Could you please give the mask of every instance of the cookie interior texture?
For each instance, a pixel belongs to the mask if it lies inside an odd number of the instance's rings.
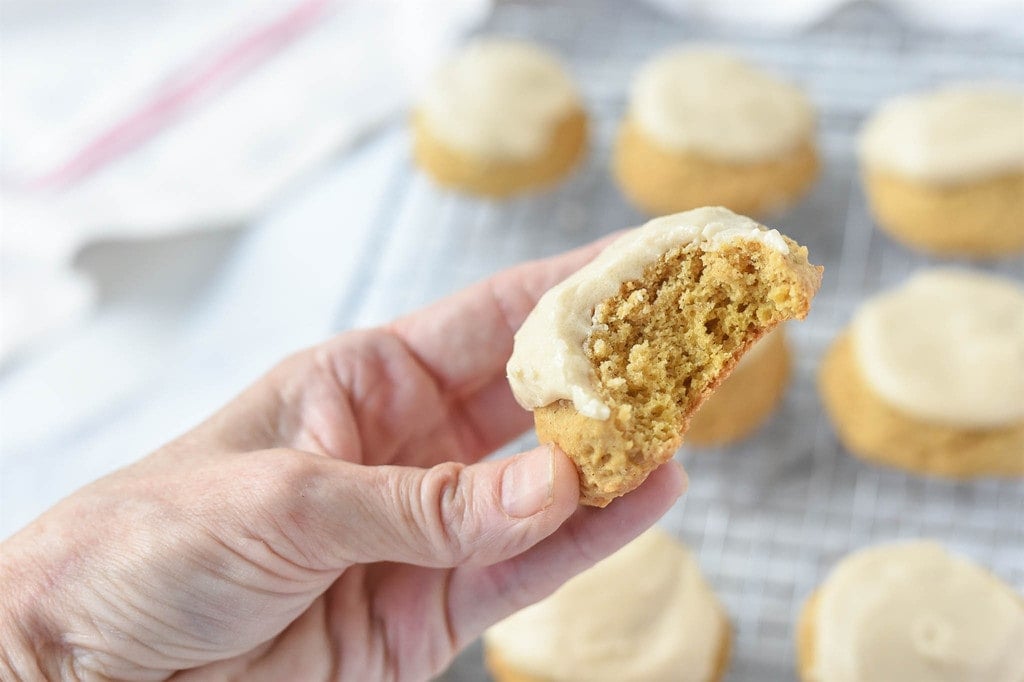
[[[556,442],[576,463],[581,475],[581,501],[599,507],[639,485],[654,468],[671,458],[681,443],[690,417],[754,341],[788,318],[803,318],[820,281],[821,269],[807,263],[807,250],[787,238],[790,254],[783,254],[758,241],[737,239],[709,252],[694,243],[675,248],[648,267],[641,278],[623,283],[618,293],[596,307],[584,348],[593,368],[597,391],[612,413],[608,420],[593,420],[577,413],[569,401],[561,401],[534,411],[538,434],[543,442]]]

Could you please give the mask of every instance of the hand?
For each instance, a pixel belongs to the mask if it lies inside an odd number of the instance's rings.
[[[543,447],[498,462],[480,459],[530,426],[530,414],[516,405],[503,375],[514,333],[541,293],[596,254],[593,246],[563,256],[517,267],[383,328],[346,333],[286,360],[205,423],[138,462],[79,490],[0,545],[0,677],[178,679],[219,678],[322,680],[422,679],[443,670],[457,652],[489,625],[533,602],[632,539],[662,515],[686,486],[680,466],[663,466],[639,489],[605,509],[579,508],[576,469],[563,453]]]

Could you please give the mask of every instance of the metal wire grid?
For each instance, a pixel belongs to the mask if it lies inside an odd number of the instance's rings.
[[[689,494],[661,522],[691,546],[730,614],[736,638],[728,680],[788,680],[794,677],[793,628],[802,602],[837,559],[855,548],[897,538],[932,537],[984,564],[1020,590],[1024,590],[1024,484],[1018,481],[944,482],[863,464],[843,452],[823,414],[813,380],[821,355],[863,299],[904,279],[912,270],[938,262],[906,251],[875,230],[858,183],[852,151],[854,134],[866,115],[889,96],[952,80],[1001,79],[1024,83],[1024,45],[1006,41],[955,39],[908,32],[868,5],[855,5],[798,38],[767,38],[667,20],[642,6],[606,1],[567,0],[563,2],[507,2],[499,4],[485,32],[527,37],[550,46],[565,58],[583,90],[593,121],[593,149],[583,168],[553,192],[496,204],[437,190],[404,159],[380,205],[380,234],[364,264],[365,288],[339,314],[339,327],[373,324],[415,308],[513,263],[562,251],[645,219],[624,202],[608,175],[609,144],[622,113],[630,75],[645,58],[669,45],[697,40],[726,44],[803,85],[821,111],[819,138],[825,160],[824,176],[809,199],[774,222],[810,249],[812,260],[826,264],[825,282],[807,322],[789,326],[796,357],[792,384],[779,411],[753,438],[734,447],[680,454],[692,478]],[[484,679],[479,647],[473,647],[443,677],[455,681]],[[1024,275],[1024,258],[977,266],[1021,279]],[[529,434],[508,449],[528,447]]]

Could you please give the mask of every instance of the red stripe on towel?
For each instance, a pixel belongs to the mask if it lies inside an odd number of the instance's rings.
[[[34,189],[62,189],[78,181],[152,137],[168,125],[189,106],[202,97],[232,84],[261,62],[278,52],[313,26],[334,5],[334,0],[304,0],[284,14],[246,35],[202,65],[188,69],[182,75],[172,78],[148,101],[100,134],[67,160],[52,170],[42,174],[29,184]]]

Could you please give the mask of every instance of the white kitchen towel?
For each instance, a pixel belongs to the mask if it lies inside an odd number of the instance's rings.
[[[3,7],[3,96],[0,100],[0,278],[0,360],[57,325],[81,316],[94,301],[90,282],[70,270],[75,256],[86,244],[99,239],[141,239],[183,232],[237,226],[250,218],[299,175],[403,107],[413,89],[465,32],[487,15],[489,0],[446,0],[427,3],[412,0],[155,0],[139,3],[116,0],[7,0]]]

